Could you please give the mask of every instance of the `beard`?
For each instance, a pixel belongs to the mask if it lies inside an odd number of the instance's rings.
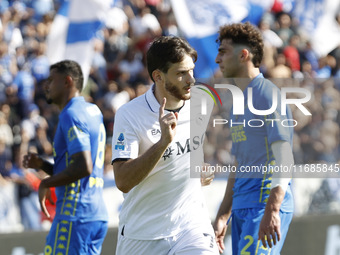
[[[54,101],[50,98],[46,98],[46,102],[49,104],[52,104],[53,102]]]
[[[190,98],[190,93],[184,94],[183,93],[181,90],[191,86],[192,85],[188,85],[187,87],[181,88],[178,87],[169,81],[166,81],[165,86],[166,91],[167,91],[174,97],[180,100],[189,100]]]

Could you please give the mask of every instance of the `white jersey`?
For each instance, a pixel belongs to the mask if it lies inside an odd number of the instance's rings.
[[[185,101],[185,105],[179,111],[175,137],[155,167],[144,180],[124,195],[124,200],[120,214],[120,229],[124,229],[124,234],[127,238],[143,240],[154,240],[173,236],[186,229],[200,227],[211,230],[211,223],[205,206],[199,178],[190,178],[190,151],[200,148],[203,162],[203,156],[202,143],[205,129],[201,131],[200,138],[190,142],[190,105],[190,101]],[[160,105],[154,95],[151,87],[147,93],[122,106],[116,113],[112,146],[113,155],[111,160],[122,159],[134,159],[141,155],[160,139],[161,135],[159,120],[159,109]]]

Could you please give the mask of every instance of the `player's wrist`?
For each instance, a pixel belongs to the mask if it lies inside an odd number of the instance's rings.
[[[47,175],[45,178],[41,180],[39,187],[40,188],[47,188],[46,182],[49,178]]]
[[[281,205],[280,203],[276,202],[268,202],[266,206],[266,209],[265,209],[267,213],[279,213]]]
[[[168,147],[171,142],[171,138],[164,137],[162,136],[160,140],[159,140],[157,144],[159,144],[157,145],[161,147],[159,148],[166,149]]]
[[[218,216],[215,221],[216,223],[217,225],[218,223],[219,222],[225,224],[228,222],[229,216],[227,214],[223,214],[223,215]]]
[[[39,169],[43,169],[45,162],[45,160],[39,156],[38,158],[39,160]]]

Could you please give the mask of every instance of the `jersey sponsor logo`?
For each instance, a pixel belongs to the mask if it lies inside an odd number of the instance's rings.
[[[164,161],[168,158],[170,158],[170,157],[173,153],[174,149],[172,149],[172,146],[169,146],[164,153],[162,157],[163,157]]]
[[[161,132],[159,129],[152,129],[151,132],[152,135],[155,136],[162,133]]]
[[[123,133],[120,133],[120,134],[117,139],[117,142],[115,146],[115,150],[124,150],[125,148],[125,138]]]
[[[177,148],[177,155],[180,155],[185,153],[190,152],[190,141],[191,140],[187,139],[185,145],[183,146],[179,143],[181,142],[176,142]]]
[[[234,143],[242,142],[247,140],[247,136],[246,135],[242,125],[236,125],[238,126],[234,126],[230,128],[232,137],[233,144]]]
[[[175,148],[173,148],[174,144],[168,147],[164,153],[162,157],[163,157],[164,161],[169,158],[173,155],[178,156],[191,152],[191,150],[196,150],[203,144],[205,135],[204,134],[201,136],[194,136],[191,142],[190,138],[186,139],[184,143],[183,141],[182,143],[179,141],[175,142]]]

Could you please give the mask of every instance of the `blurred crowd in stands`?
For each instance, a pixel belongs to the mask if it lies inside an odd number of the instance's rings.
[[[38,203],[37,190],[40,180],[45,175],[32,169],[24,169],[21,162],[23,155],[30,151],[39,153],[48,159],[52,159],[53,148],[52,141],[58,118],[59,109],[52,105],[48,105],[44,99],[43,84],[49,73],[49,61],[45,54],[47,45],[46,39],[58,7],[57,1],[49,0],[0,0],[0,189],[0,232],[24,230],[38,230],[43,228],[43,220]],[[293,109],[294,116],[300,124],[295,128],[294,147],[294,155],[297,164],[322,162],[331,163],[340,163],[339,131],[340,115],[340,46],[326,56],[318,57],[314,52],[308,37],[302,33],[298,23],[289,13],[271,11],[264,14],[258,26],[263,35],[265,46],[265,54],[261,70],[266,77],[273,79],[278,86],[295,86],[308,88],[312,93],[312,100],[306,105],[311,112],[312,116],[305,116],[297,109]],[[145,92],[152,83],[145,67],[145,54],[151,41],[156,37],[162,35],[181,35],[168,0],[122,0],[109,12],[112,18],[95,38],[95,53],[88,82],[83,94],[87,100],[96,103],[102,111],[107,132],[106,171],[108,180],[112,180],[111,151],[111,138],[114,125],[115,112],[120,106]],[[206,161],[212,164],[233,164],[233,158],[230,153],[231,142],[227,125],[217,136],[215,131],[208,130],[205,148]],[[340,205],[340,182],[334,179],[330,181],[325,179],[311,199],[307,213],[340,211],[339,206],[328,206],[336,200]],[[15,227],[7,227],[13,215],[10,209],[13,203],[13,196],[18,200],[21,224]],[[10,183],[15,183],[14,189],[4,189]],[[221,76],[217,69],[215,77]],[[226,178],[217,174],[216,178]]]

